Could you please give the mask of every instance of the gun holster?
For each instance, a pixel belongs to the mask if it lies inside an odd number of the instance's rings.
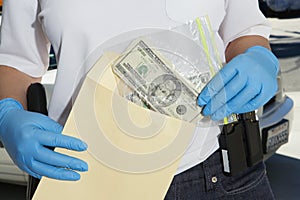
[[[221,151],[223,164],[223,170],[225,174],[230,175],[234,175],[258,163],[263,160],[263,155],[261,138],[260,133],[259,124],[256,119],[256,115],[254,111],[243,114],[238,114],[238,121],[228,124],[224,125],[221,133],[219,139],[219,143]]]
[[[48,115],[47,107],[47,103],[46,92],[42,84],[38,83],[33,83],[28,87],[27,94],[27,105],[28,111],[42,113],[40,114]],[[26,200],[31,200],[40,181],[40,179],[35,178],[29,175],[28,179],[26,195]]]

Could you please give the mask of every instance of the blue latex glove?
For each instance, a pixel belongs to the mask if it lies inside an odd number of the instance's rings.
[[[39,178],[42,176],[62,180],[76,180],[80,179],[80,174],[75,171],[87,171],[88,165],[84,161],[52,151],[46,147],[59,147],[77,151],[83,151],[87,149],[87,145],[78,139],[60,134],[62,131],[62,126],[44,115],[24,110],[21,104],[17,101],[10,98],[0,100],[0,139],[15,164],[21,169],[34,177]]]
[[[233,113],[243,113],[252,111],[264,105],[277,91],[277,76],[279,69],[279,61],[271,51],[261,46],[256,46],[248,48],[244,53],[237,56],[221,69],[207,85],[202,90],[198,98],[198,105],[204,106],[202,113],[206,116],[210,116],[214,120],[220,120]]]

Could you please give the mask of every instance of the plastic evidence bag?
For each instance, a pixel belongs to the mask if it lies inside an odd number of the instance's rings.
[[[112,69],[129,88],[124,87],[120,82],[119,90],[120,94],[129,100],[139,105],[156,111],[166,115],[190,122],[197,123],[203,121],[203,117],[201,113],[202,108],[197,105],[197,97],[203,88],[221,67],[221,62],[213,39],[208,20],[204,17],[195,20],[183,25],[170,30],[158,30],[154,31],[150,34],[146,34],[128,41],[118,44],[105,50],[107,51],[117,52],[121,56],[112,64]]]

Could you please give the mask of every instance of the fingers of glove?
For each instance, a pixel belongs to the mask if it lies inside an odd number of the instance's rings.
[[[270,98],[273,96],[271,95],[267,95],[265,91],[264,93],[263,91],[259,94],[261,95],[258,95],[249,101],[241,107],[238,111],[238,113],[243,113],[252,111],[257,109],[262,106],[266,103],[267,103]]]
[[[262,106],[266,103],[275,95],[278,88],[277,81],[275,77],[273,79],[269,79],[265,78],[263,84],[262,82],[260,89],[261,87],[260,93],[247,102],[245,102],[244,106],[239,109],[238,112],[239,113],[243,113],[255,110]]]
[[[27,166],[23,166],[21,169],[30,175],[36,178],[41,179],[41,176],[38,174],[29,169]]]
[[[79,159],[53,151],[49,149],[45,148],[41,148],[39,151],[39,155],[35,157],[36,160],[40,162],[54,166],[71,169],[73,170],[82,171],[87,171],[88,169],[88,167],[87,163]]]
[[[25,160],[23,159],[20,163],[20,160],[14,161],[17,166],[23,171],[24,171],[30,175],[36,178],[39,178],[40,180],[41,176],[40,175],[34,172],[30,169],[32,165],[33,159],[32,157],[31,159],[27,159]]]
[[[41,176],[33,171],[32,168],[32,163],[34,162],[34,158],[30,155],[25,156],[26,153],[24,153],[24,155],[20,156],[23,158],[16,159],[15,162],[16,164],[19,168],[27,173],[32,176],[36,178],[41,179]]]
[[[37,120],[40,126],[44,129],[48,131],[53,133],[57,133],[60,134],[62,132],[63,128],[63,126],[62,126],[58,123],[47,116],[39,114],[40,113],[34,113],[39,119]]]
[[[56,167],[39,162],[38,161],[34,161],[32,167],[34,169],[35,173],[42,175],[40,176],[45,176],[51,178],[61,180],[66,180],[75,181],[80,179],[80,174],[74,171],[68,169],[57,167]]]
[[[212,115],[211,113],[211,118],[214,120],[219,120],[224,118],[228,116],[233,113],[243,113],[242,111],[243,107],[251,101],[255,99],[262,94],[261,89],[261,87],[253,87],[247,86],[241,91],[233,98],[215,112]],[[252,109],[248,111],[251,111],[256,109]]]
[[[229,116],[230,112],[230,111],[227,105],[226,104],[223,106],[215,112],[216,113],[211,114],[211,119],[215,121],[221,120],[228,116]]]
[[[210,115],[215,112],[238,94],[242,91],[247,83],[247,77],[245,76],[241,76],[238,74],[232,79],[231,79],[225,87],[221,89],[219,93],[218,93],[214,96],[211,99],[206,105],[202,112],[204,116]]]
[[[211,98],[212,97],[214,96],[228,83],[238,72],[233,65],[229,63],[217,73],[213,78],[204,88],[200,94],[197,102],[199,106],[203,106],[207,104]]]
[[[54,134],[51,132],[50,132],[39,130],[41,134],[37,134],[39,138],[38,138],[41,144],[47,146],[64,148],[77,151],[83,151],[87,149],[87,144],[82,141],[78,139],[73,137],[60,134]]]

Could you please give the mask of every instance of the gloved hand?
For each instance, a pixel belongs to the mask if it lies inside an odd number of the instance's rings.
[[[62,126],[44,115],[24,110],[21,104],[17,101],[10,98],[0,100],[0,139],[15,164],[21,169],[36,178],[41,178],[41,176],[45,176],[56,179],[65,180],[76,180],[80,179],[80,174],[75,171],[87,171],[88,167],[87,163],[81,160],[55,152],[46,147],[59,147],[77,151],[83,151],[87,149],[87,145],[79,139],[67,136],[61,134],[62,130]]]
[[[255,46],[248,49],[243,53],[237,56],[224,66],[202,90],[198,98],[198,105],[205,107],[202,111],[203,115],[208,116],[210,115],[213,120],[220,120],[233,113],[243,113],[252,111],[264,105],[277,91],[277,82],[276,80],[279,69],[279,61],[271,51],[261,46]]]

